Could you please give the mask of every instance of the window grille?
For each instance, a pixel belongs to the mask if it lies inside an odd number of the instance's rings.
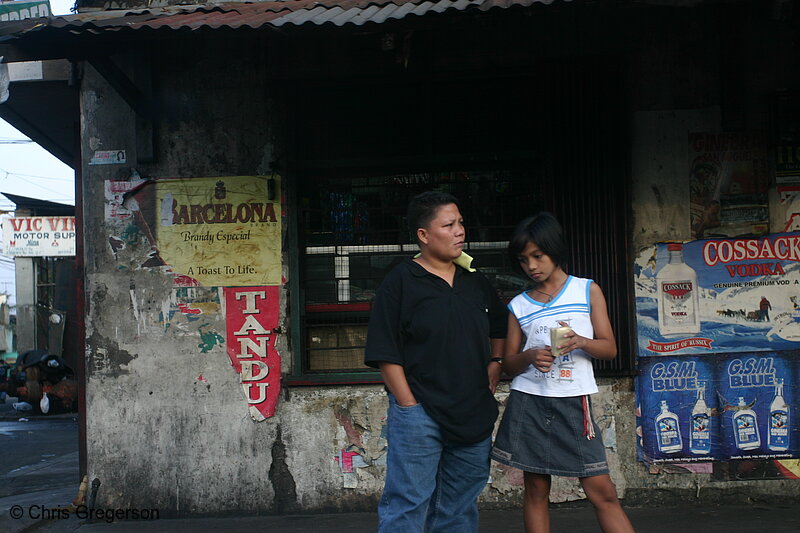
[[[302,328],[294,350],[301,355],[293,371],[297,382],[312,383],[361,379],[355,373],[364,372],[364,381],[378,379],[361,363],[372,297],[386,271],[416,250],[406,228],[405,213],[409,198],[425,190],[445,190],[460,198],[467,231],[466,251],[475,257],[475,265],[490,278],[505,299],[511,298],[527,286],[506,258],[505,244],[517,222],[543,208],[552,212],[564,225],[572,251],[568,273],[596,280],[604,290],[621,355],[615,360],[594,362],[598,375],[631,374],[636,358],[628,244],[630,200],[629,163],[623,66],[615,59],[594,57],[541,63],[519,77],[430,80],[425,84],[374,81],[375,86],[328,83],[296,87],[292,160],[296,166],[298,263],[293,318]],[[491,105],[474,105],[486,95],[511,95],[491,100]],[[422,108],[418,95],[425,90]]]
[[[526,287],[526,280],[514,272],[506,254],[507,238],[519,220],[542,207],[539,183],[526,171],[492,171],[477,170],[414,173],[358,178],[309,179],[301,194],[302,208],[300,234],[306,238],[301,247],[301,266],[304,312],[304,371],[311,372],[372,371],[362,364],[367,327],[372,301],[382,279],[397,263],[419,252],[405,221],[406,205],[414,195],[427,190],[440,190],[454,194],[460,201],[467,231],[465,251],[474,257],[474,263],[490,280],[506,301]]]

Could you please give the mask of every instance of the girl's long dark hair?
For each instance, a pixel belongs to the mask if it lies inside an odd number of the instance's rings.
[[[509,259],[519,268],[519,256],[530,241],[535,243],[542,252],[550,257],[555,264],[565,270],[569,257],[569,250],[563,235],[563,229],[557,220],[551,213],[542,211],[533,216],[527,218],[520,222],[514,231],[509,241],[508,249]]]

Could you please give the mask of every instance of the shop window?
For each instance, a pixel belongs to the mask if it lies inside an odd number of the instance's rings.
[[[405,212],[409,199],[420,192],[433,189],[450,192],[460,199],[467,229],[466,251],[475,258],[475,264],[489,279],[506,302],[528,286],[528,282],[516,273],[506,254],[507,240],[517,222],[541,208],[553,209],[557,203],[547,199],[554,193],[542,180],[534,179],[530,172],[517,170],[437,172],[347,178],[317,178],[305,181],[299,195],[301,206],[298,233],[303,236],[300,258],[302,334],[302,378],[334,374],[347,374],[352,380],[375,378],[374,371],[363,364],[367,327],[372,301],[382,279],[397,263],[419,251],[406,227]],[[595,249],[615,249],[602,241],[619,240],[620,236],[605,224],[582,224],[572,216],[570,221],[585,233],[580,242],[596,241]],[[579,266],[576,261],[576,269],[601,268],[588,264]],[[621,317],[615,311],[611,317],[616,323]],[[630,368],[624,361],[618,368]],[[614,301],[626,301],[615,296]]]
[[[417,193],[434,189],[450,192],[460,199],[467,229],[466,251],[475,258],[475,264],[492,282],[504,299],[510,299],[525,286],[526,281],[514,273],[506,256],[507,239],[516,223],[534,210],[541,195],[537,182],[526,172],[476,170],[414,173],[352,178],[309,179],[300,194],[301,208],[299,233],[305,237],[301,244],[300,273],[302,281],[303,345],[303,369],[305,373],[372,372],[363,362],[368,319],[373,299],[382,279],[396,264],[419,251],[407,227],[405,214],[408,201]]]
[[[398,262],[417,251],[406,228],[405,211],[409,198],[420,192],[433,189],[449,191],[460,199],[467,229],[467,250],[505,298],[511,298],[526,287],[505,257],[506,242],[518,221],[544,207],[564,223],[572,253],[568,273],[596,280],[605,292],[621,355],[615,361],[595,361],[597,375],[631,375],[634,371],[635,355],[628,242],[630,198],[625,69],[615,58],[591,58],[536,63],[525,74],[496,77],[436,77],[420,82],[407,79],[369,80],[362,83],[319,80],[292,87],[292,183],[297,184],[291,200],[298,254],[292,277],[293,365],[292,383],[379,381],[379,375],[362,364],[371,301],[384,275]]]

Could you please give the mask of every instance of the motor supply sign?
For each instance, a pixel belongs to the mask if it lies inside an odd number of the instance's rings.
[[[75,216],[49,216],[47,217],[14,217],[4,220],[2,224],[3,238],[3,254],[13,256],[36,256],[40,257],[53,256],[74,256],[76,248]]]

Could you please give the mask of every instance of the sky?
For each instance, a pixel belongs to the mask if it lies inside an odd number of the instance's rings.
[[[0,191],[60,203],[74,205],[74,171],[6,122],[0,119]],[[11,305],[14,305],[14,265],[13,258],[0,254],[0,293],[10,294]],[[65,15],[70,13],[75,0],[50,0],[52,15]],[[0,195],[0,217],[4,212],[13,211],[15,205],[4,197]]]
[[[74,171],[60,161],[6,122],[0,119],[0,192],[6,192],[45,200],[74,205]],[[55,15],[69,14],[75,0],[50,0],[51,12]],[[14,204],[0,196],[0,211],[13,210]]]

